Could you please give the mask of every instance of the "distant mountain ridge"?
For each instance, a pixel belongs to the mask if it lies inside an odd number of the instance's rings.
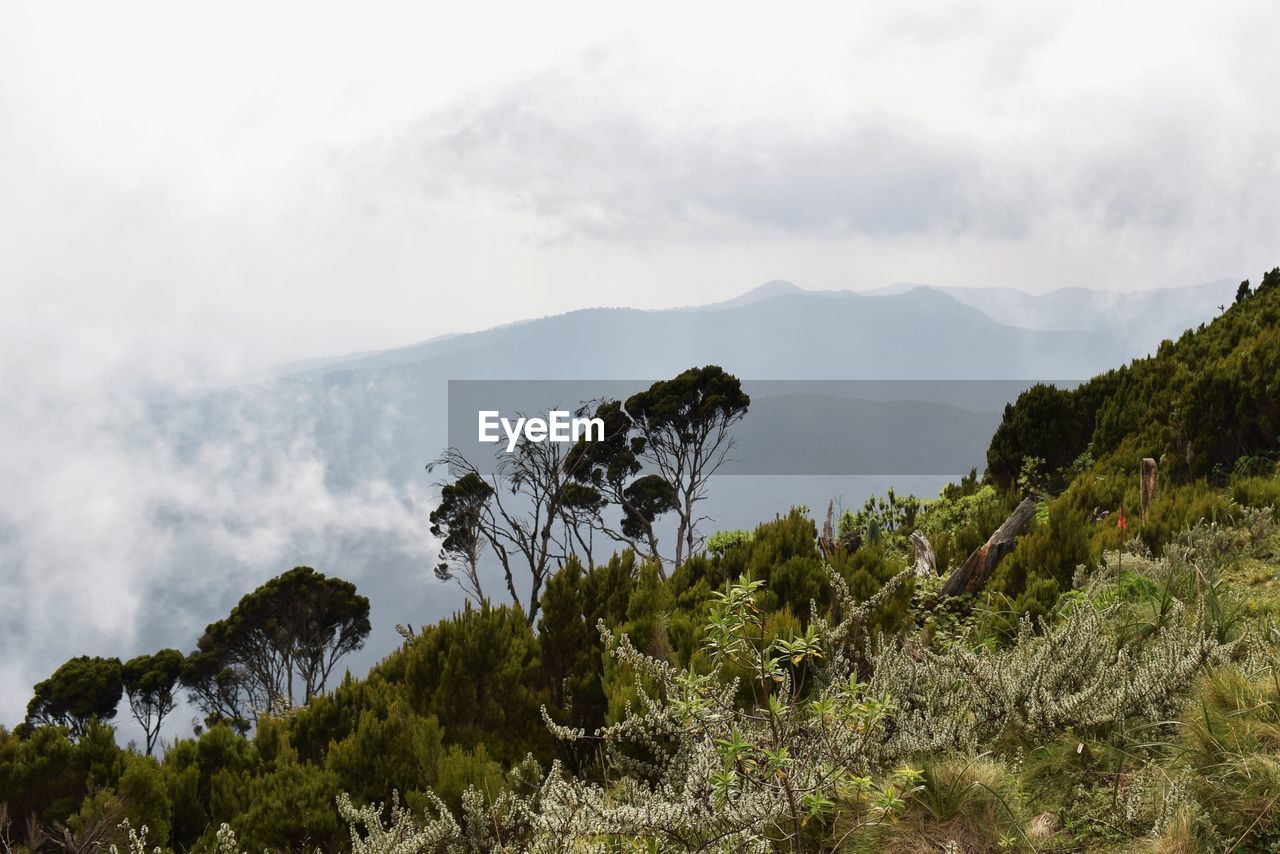
[[[943,293],[981,311],[999,322],[1031,329],[1081,330],[1104,331],[1131,338],[1146,352],[1151,352],[1165,338],[1175,338],[1185,330],[1209,321],[1234,301],[1236,283],[1229,279],[1220,279],[1198,285],[1131,291],[1105,291],[1079,287],[1068,287],[1037,294],[1010,287],[951,287],[903,282],[867,292],[876,295],[893,295],[924,287]]]
[[[303,563],[349,577],[372,599],[377,650],[395,643],[395,624],[436,620],[462,603],[455,589],[432,580],[433,555],[425,533],[434,475],[424,469],[448,444],[448,382],[463,379],[522,380],[649,381],[670,377],[694,365],[717,364],[745,380],[1063,380],[1084,379],[1149,352],[1150,345],[1122,327],[1078,330],[1036,329],[1007,324],[942,288],[912,287],[897,293],[814,292],[775,280],[728,301],[694,308],[663,309],[589,308],[473,332],[449,335],[385,351],[310,361],[284,376],[154,405],[152,416],[159,447],[183,467],[221,463],[227,478],[298,499],[288,506],[289,534],[249,554],[228,545],[200,514],[160,514],[177,563],[206,578],[234,569],[259,583],[283,567]],[[803,446],[788,465],[794,477],[736,476],[731,488],[713,488],[706,509],[710,527],[743,527],[798,503],[821,507],[833,498],[849,507],[890,486],[927,495],[972,466],[979,468],[1004,402],[973,403],[972,389],[960,388],[954,405],[913,400],[808,399]],[[756,462],[781,443],[797,441],[793,401],[759,399],[737,430],[739,458]],[[196,594],[155,603],[157,625],[179,618],[198,628],[209,606]],[[346,529],[310,525],[307,509],[317,501],[350,509]],[[364,509],[372,503],[421,516],[416,537]],[[1148,331],[1176,338],[1176,323],[1192,326],[1213,317],[1211,308],[1200,315],[1166,315]],[[863,459],[878,463],[885,476],[848,477],[819,474]],[[887,473],[925,471],[933,451],[958,464],[934,476]],[[1087,292],[1066,295],[1082,306],[1094,304]],[[1185,307],[1202,302],[1207,293],[1172,302]],[[878,469],[846,465],[845,472]],[[371,663],[357,655],[353,668]],[[578,402],[548,400],[547,406]]]
[[[903,282],[870,291],[807,290],[785,280],[772,280],[729,300],[697,306],[664,309],[588,308],[467,333],[451,333],[394,349],[309,360],[280,367],[273,375],[296,378],[315,377],[337,370],[365,369],[473,354],[481,361],[492,347],[509,350],[508,341],[592,342],[598,354],[622,341],[632,342],[659,327],[695,333],[704,325],[689,315],[721,315],[756,330],[759,326],[752,314],[764,303],[779,312],[778,322],[804,325],[800,317],[811,309],[813,330],[833,331],[833,324],[844,323],[850,331],[862,326],[861,318],[906,325],[866,329],[874,338],[903,337],[907,326],[914,326],[921,339],[929,335],[928,322],[962,322],[986,329],[993,325],[1040,333],[1082,333],[1111,339],[1082,338],[1074,342],[1085,348],[1080,367],[1101,370],[1108,365],[1152,352],[1159,342],[1209,320],[1234,297],[1234,284],[1225,279],[1194,286],[1125,292],[1108,292],[1076,287],[1035,294],[1013,288],[948,287]],[[1021,376],[1042,376],[1043,360],[1022,361],[1016,351],[1009,359],[1029,372]],[[591,335],[589,327],[615,328],[625,325],[619,338]],[[601,358],[601,375],[615,376],[616,358]],[[710,361],[732,362],[730,350],[707,356]],[[1100,345],[1105,349],[1101,358],[1088,357],[1089,349]],[[1068,362],[1061,366],[1073,375],[1083,375]],[[949,366],[942,366],[938,376],[950,376]],[[566,335],[571,337],[542,338],[545,334]],[[747,309],[748,315],[724,314]],[[912,311],[921,316],[908,323]],[[474,375],[476,364],[463,372]],[[1060,335],[1057,342],[1071,340]]]
[[[902,294],[884,295],[794,290],[747,301],[731,301],[694,310],[666,309],[591,308],[443,338],[307,368],[292,378],[313,377],[336,371],[362,370],[432,361],[447,369],[452,378],[550,378],[663,376],[695,363],[715,362],[743,376],[758,378],[1005,378],[1077,376],[1138,354],[1109,335],[1085,331],[1027,330],[997,322],[979,310],[935,289],[919,288]]]

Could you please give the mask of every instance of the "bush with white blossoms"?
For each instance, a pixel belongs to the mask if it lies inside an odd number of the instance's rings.
[[[1022,619],[1016,642],[1001,650],[952,645],[944,652],[887,645],[873,660],[872,689],[892,697],[897,708],[892,735],[883,746],[888,756],[973,748],[1012,727],[1041,734],[1064,728],[1089,729],[1117,723],[1136,717],[1154,720],[1177,709],[1183,692],[1206,665],[1227,659],[1231,646],[1217,641],[1207,629],[1203,608],[1188,615],[1186,606],[1176,599],[1170,602],[1171,617],[1159,631],[1131,644],[1118,641],[1110,621],[1117,607],[1100,608],[1087,600],[1068,610],[1060,619],[1037,630],[1029,619]]]
[[[465,794],[459,821],[438,802],[433,816],[419,822],[401,806],[356,808],[344,795],[339,810],[352,827],[353,849],[361,854],[486,851],[570,852],[630,850],[721,851],[833,850],[854,834],[901,813],[920,776],[908,763],[927,754],[969,750],[1011,728],[1033,735],[1121,723],[1134,717],[1155,719],[1175,709],[1181,693],[1207,664],[1224,660],[1230,648],[1209,631],[1203,607],[1191,610],[1176,598],[1169,602],[1158,629],[1122,638],[1113,625],[1119,603],[1099,604],[1096,583],[1049,622],[1023,621],[1015,642],[1001,649],[951,644],[942,652],[867,636],[872,614],[907,578],[909,570],[890,580],[874,597],[858,604],[838,574],[830,572],[837,618],[815,617],[798,637],[769,639],[757,600],[760,581],[738,581],[717,596],[705,633],[710,666],[705,673],[681,668],[638,651],[627,637],[599,627],[610,653],[637,676],[637,697],[622,720],[591,734],[545,721],[558,738],[595,740],[602,746],[610,778],[604,784],[572,777],[558,762],[543,776],[531,759],[515,771],[516,785],[491,801],[473,789]]]
[[[557,763],[533,786],[531,761],[516,770],[515,786],[490,802],[474,789],[464,794],[462,822],[455,822],[441,806],[436,817],[420,825],[394,802],[387,816],[377,807],[355,808],[345,796],[338,806],[353,828],[353,847],[356,852],[479,851],[580,852],[626,850],[759,852],[837,846],[856,830],[888,819],[903,808],[919,777],[915,770],[880,763],[885,726],[895,712],[889,698],[873,694],[846,669],[823,664],[826,653],[816,625],[797,638],[769,639],[756,598],[761,582],[740,581],[718,596],[707,629],[710,669],[705,673],[682,669],[638,651],[627,638],[599,626],[610,652],[639,677],[636,701],[623,720],[591,734],[546,722],[560,739],[598,739],[614,776],[606,785],[574,778]],[[831,636],[851,636],[885,597],[855,605],[844,589],[846,618],[837,626],[821,625]],[[905,575],[887,585],[884,597],[904,581]]]
[[[552,803],[564,821],[556,831],[583,842],[602,838],[648,838],[666,850],[773,850],[800,846],[804,840],[823,840],[830,846],[860,827],[885,820],[903,807],[903,796],[915,786],[917,772],[878,762],[884,727],[894,714],[890,698],[871,692],[850,669],[822,665],[827,652],[817,624],[798,637],[769,639],[756,598],[760,581],[739,581],[717,596],[707,627],[708,673],[680,669],[637,651],[626,636],[616,637],[601,625],[607,647],[648,686],[625,719],[594,734],[604,745],[610,765],[626,775],[610,788],[565,778]],[[882,597],[857,606],[848,600],[847,623],[865,622]],[[551,725],[558,737],[576,739],[588,734]],[[899,577],[884,594],[903,582]]]
[[[1066,728],[1085,730],[1170,715],[1205,666],[1225,660],[1235,645],[1221,641],[1201,596],[1193,607],[1173,595],[1147,596],[1159,609],[1137,631],[1121,575],[1172,584],[1174,575],[1209,577],[1196,563],[1221,558],[1211,532],[1158,560],[1136,554],[1121,556],[1072,593],[1051,620],[1022,621],[1015,641],[999,649],[954,642],[939,648],[869,634],[875,612],[909,579],[910,569],[894,577],[875,595],[859,604],[837,572],[829,570],[834,602],[830,619],[817,611],[799,636],[772,637],[758,601],[762,582],[738,580],[716,596],[704,633],[709,665],[699,672],[638,651],[627,636],[598,625],[608,652],[635,676],[636,693],[622,720],[591,733],[554,724],[544,709],[546,724],[559,739],[594,741],[602,750],[606,780],[576,778],[557,762],[545,773],[531,757],[511,771],[508,788],[492,797],[468,789],[457,816],[431,794],[427,815],[413,815],[395,797],[389,805],[357,805],[345,794],[336,803],[357,854],[414,854],[418,852],[763,851],[835,850],[904,812],[922,779],[911,763],[933,755],[969,752],[1011,730],[1038,738]],[[240,854],[234,833],[225,824],[217,833],[217,854]],[[130,835],[130,854],[146,854],[145,829]],[[1126,790],[1125,803],[1136,809],[1144,796],[1137,785]]]

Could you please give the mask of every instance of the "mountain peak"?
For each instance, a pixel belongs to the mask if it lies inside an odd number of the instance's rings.
[[[774,297],[805,292],[802,288],[786,280],[775,279],[764,283],[738,296],[725,301],[713,304],[718,308],[738,307],[750,304]]]

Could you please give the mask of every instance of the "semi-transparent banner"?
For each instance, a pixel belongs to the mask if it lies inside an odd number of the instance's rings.
[[[951,475],[985,467],[987,448],[1005,407],[1036,380],[742,380],[742,390],[751,397],[746,413],[728,428],[732,443],[719,474],[733,475]],[[555,442],[594,441],[600,426],[591,421],[596,402],[608,399],[622,401],[651,386],[654,380],[456,380],[448,385],[448,443],[481,473],[491,473],[520,441]],[[1054,381],[1053,386],[1074,387],[1079,381]]]

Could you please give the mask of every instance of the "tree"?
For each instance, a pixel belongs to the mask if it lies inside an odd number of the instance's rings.
[[[598,403],[595,416],[605,422],[604,438],[567,444],[520,437],[511,452],[499,447],[494,470],[484,473],[456,448],[447,449],[427,470],[446,465],[456,479],[441,485],[442,504],[432,515],[433,531],[459,535],[450,554],[467,568],[480,540],[489,546],[501,564],[512,602],[524,606],[514,578],[517,567],[528,568],[530,583],[525,610],[530,626],[537,619],[541,589],[557,564],[571,554],[583,553],[591,564],[590,531],[597,530],[659,563],[658,571],[665,579],[653,524],[661,514],[675,510],[680,518],[673,564],[678,564],[699,545],[697,505],[706,495],[707,480],[720,468],[733,444],[727,429],[744,415],[750,401],[738,380],[715,365],[687,370],[673,379],[656,383],[624,404],[607,399]],[[617,527],[604,523],[601,510],[612,502],[624,511]],[[656,470],[651,474],[638,476],[646,461]],[[439,578],[452,577],[452,569],[437,570]]]
[[[502,566],[508,591],[514,603],[524,607],[516,585],[515,572],[517,567],[527,567],[530,579],[525,614],[530,627],[537,617],[541,588],[556,563],[572,551],[570,520],[584,508],[583,496],[572,489],[573,482],[566,468],[567,447],[563,442],[534,442],[522,436],[511,452],[501,451],[493,472],[484,474],[456,448],[450,448],[427,469],[443,466],[460,475],[452,483],[442,486],[442,494],[452,487],[455,505],[458,493],[472,494],[479,489],[477,482],[489,487],[490,500],[476,503],[475,530],[492,550]]]
[[[706,496],[708,481],[722,466],[734,444],[729,429],[744,416],[750,403],[750,397],[742,391],[740,381],[719,367],[713,365],[686,370],[673,379],[655,383],[647,390],[631,396],[624,404],[635,434],[643,440],[642,458],[653,465],[661,479],[671,487],[678,521],[673,565],[679,566],[684,558],[693,554],[699,543],[697,506]]]
[[[625,621],[636,574],[635,553],[628,551],[613,557],[606,563],[584,572],[580,562],[571,556],[548,582],[544,595],[538,638],[542,669],[550,692],[549,713],[558,723],[591,731],[604,725],[608,704],[603,685],[604,649],[597,623],[603,620],[607,626],[616,627]],[[585,742],[574,744],[559,743],[562,760],[581,773],[596,757],[595,745]]]
[[[656,562],[661,562],[654,525],[655,519],[675,507],[675,490],[660,475],[652,475],[636,478],[642,467],[641,455],[645,446],[645,438],[632,433],[632,420],[618,400],[604,400],[597,403],[593,416],[604,423],[604,439],[595,441],[582,438],[570,451],[565,461],[575,480],[597,498],[591,522],[607,536]],[[604,521],[601,511],[610,502],[623,510],[618,527],[612,527]]]
[[[479,559],[485,543],[485,526],[489,504],[495,490],[477,473],[469,472],[455,482],[442,486],[440,504],[430,513],[431,535],[443,538],[440,555],[441,559],[435,570],[436,577],[443,581],[455,580],[467,595],[478,604],[485,599],[479,575]]]
[[[470,747],[482,743],[490,756],[503,763],[515,763],[530,752],[547,758],[551,747],[539,711],[549,698],[543,686],[538,641],[520,608],[485,603],[473,608],[468,601],[463,610],[425,630],[408,644],[397,666],[415,715],[434,715],[445,733],[446,743]]]
[[[1255,294],[1261,294],[1266,293],[1276,288],[1280,288],[1280,267],[1271,270],[1264,274],[1258,286],[1255,290]]]
[[[276,706],[291,707],[300,694],[304,703],[323,691],[337,660],[361,647],[370,630],[368,598],[357,594],[355,585],[342,579],[328,577],[304,565],[277,576],[241,599],[228,618],[209,625],[199,642],[191,664],[184,672],[184,684],[197,684],[196,699],[210,701],[205,712],[220,717],[226,710],[231,721],[243,720],[246,702],[250,718]]]
[[[205,713],[205,725],[210,728],[222,723],[242,734],[248,731],[256,717],[256,710],[265,708],[267,700],[251,696],[251,686],[230,665],[223,649],[211,648],[207,650],[198,649],[186,656],[179,681],[190,691],[188,699]]]
[[[1096,408],[1081,389],[1069,390],[1038,382],[1021,393],[1015,403],[1006,405],[1001,422],[993,436],[987,453],[988,473],[999,486],[1006,487],[1014,483],[1023,469],[1024,460],[1030,457],[1041,459],[1054,486],[1060,486],[1058,473],[1070,465],[1086,448],[1093,432]]]
[[[141,655],[127,661],[122,668],[123,685],[133,716],[144,729],[146,755],[152,755],[164,719],[176,706],[174,691],[181,677],[185,660],[181,652],[174,649],[164,649],[152,655]]]
[[[1247,279],[1240,282],[1235,297],[1235,303],[1241,303],[1251,295],[1251,289],[1250,281]]]
[[[80,656],[69,660],[58,668],[49,678],[37,684],[27,710],[27,723],[60,726],[68,729],[74,739],[85,735],[92,721],[108,722],[115,717],[122,691],[121,662],[116,658]]]

